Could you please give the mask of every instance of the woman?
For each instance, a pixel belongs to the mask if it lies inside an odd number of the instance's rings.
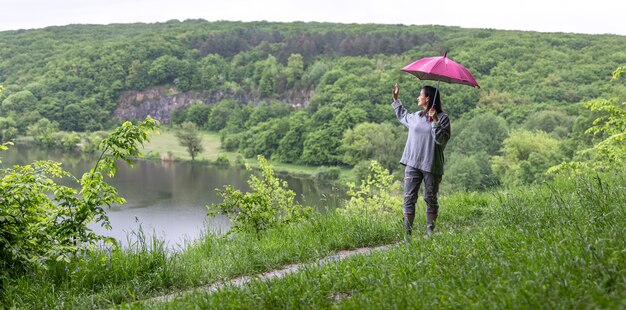
[[[404,208],[404,224],[408,234],[412,233],[415,214],[415,206],[420,185],[424,181],[424,200],[427,206],[426,211],[427,224],[426,235],[431,236],[434,229],[439,207],[437,197],[439,186],[443,176],[444,158],[444,149],[450,137],[450,121],[448,115],[442,110],[439,92],[434,87],[426,86],[421,88],[419,97],[417,98],[418,106],[423,109],[415,113],[409,113],[398,98],[399,88],[397,82],[392,94],[393,101],[392,105],[400,122],[408,128],[408,136],[400,163],[405,165]]]

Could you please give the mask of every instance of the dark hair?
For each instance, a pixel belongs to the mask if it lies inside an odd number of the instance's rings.
[[[435,88],[431,86],[423,86],[420,90],[424,90],[425,96],[428,97],[428,102],[427,106],[425,110],[419,112],[419,115],[422,116],[430,111],[434,104],[434,110],[438,113],[444,112],[443,111],[441,105],[441,101],[440,92]]]

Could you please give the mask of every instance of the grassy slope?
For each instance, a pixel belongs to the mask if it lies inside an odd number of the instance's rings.
[[[244,288],[227,288],[211,295],[196,293],[170,303],[133,304],[135,307],[192,308],[319,308],[331,307],[360,308],[416,307],[469,308],[623,308],[626,304],[626,239],[626,198],[625,177],[623,173],[604,177],[601,182],[593,178],[565,178],[538,186],[493,193],[469,194],[461,193],[441,199],[442,211],[436,236],[428,241],[417,235],[412,242],[387,251],[310,269],[279,279],[253,282]],[[367,218],[348,219],[334,215],[319,217],[309,223],[272,231],[260,239],[244,235],[224,239],[209,236],[179,255],[166,256],[156,243],[147,242],[133,251],[94,254],[65,268],[64,264],[58,264],[46,272],[31,275],[9,282],[2,302],[9,307],[28,308],[88,308],[118,305],[173,291],[189,288],[240,275],[257,273],[290,263],[307,261],[327,255],[336,249],[391,243],[401,239],[400,212],[397,208],[398,216],[390,222],[374,221]],[[424,220],[420,217],[418,224],[421,230]]]
[[[166,304],[150,303],[142,306],[153,308],[319,308],[334,307],[359,309],[366,308],[478,308],[596,308],[623,309],[626,305],[626,219],[626,189],[623,177],[618,177],[608,183],[595,180],[554,182],[543,186],[496,194],[492,196],[462,194],[447,199],[438,234],[430,240],[418,238],[409,244],[381,253],[351,258],[335,264],[312,268],[283,278],[267,281],[256,281],[242,288],[230,287],[213,294],[199,293]]]

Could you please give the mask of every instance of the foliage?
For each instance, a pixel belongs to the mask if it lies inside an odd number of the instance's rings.
[[[583,152],[593,152],[596,161],[612,164],[622,161],[626,158],[626,102],[618,103],[614,100],[606,100],[598,99],[587,102],[585,106],[593,111],[603,112],[603,116],[597,118],[594,122],[594,126],[588,129],[587,133],[595,135],[600,135],[606,138],[590,149]]]
[[[622,99],[626,93],[624,85],[605,82],[607,72],[616,68],[615,77],[624,70],[624,45],[622,36],[488,30],[438,26],[372,25],[318,23],[210,22],[200,20],[174,21],[165,23],[114,25],[74,25],[41,29],[0,32],[0,80],[5,87],[0,99],[0,119],[13,120],[14,124],[0,127],[4,141],[13,139],[43,118],[58,123],[60,130],[81,132],[110,128],[118,122],[112,115],[123,92],[167,88],[176,93],[193,95],[205,104],[174,110],[169,116],[160,114],[177,126],[189,120],[200,128],[219,132],[224,150],[243,152],[248,158],[260,154],[281,162],[311,165],[354,165],[363,160],[375,159],[391,171],[400,167],[392,157],[403,145],[400,136],[386,137],[391,152],[378,153],[365,150],[359,138],[343,141],[349,131],[362,130],[360,124],[396,124],[389,103],[389,89],[398,81],[406,91],[400,94],[412,112],[420,86],[434,84],[430,81],[421,81],[397,70],[413,60],[449,51],[448,55],[469,69],[483,87],[479,90],[445,83],[440,86],[444,109],[453,119],[451,140],[446,150],[446,157],[472,158],[485,153],[490,157],[497,155],[509,129],[542,130],[563,143],[566,160],[587,146],[589,137],[580,136],[576,123],[585,112],[578,103],[601,97]],[[469,173],[458,166],[454,169],[461,174]],[[276,118],[290,125],[276,124]],[[562,66],[564,58],[570,65]]]
[[[0,142],[5,142],[9,141],[13,139],[17,136],[18,130],[16,127],[16,122],[10,117],[0,117]]]
[[[211,106],[209,105],[198,102],[193,102],[192,104],[185,112],[186,115],[185,120],[193,123],[199,128],[206,126],[209,116],[211,112]]]
[[[98,132],[94,132],[86,134],[82,137],[81,142],[81,150],[85,152],[97,152],[99,148],[100,143],[108,136],[108,133],[104,131],[96,131]]]
[[[482,191],[499,185],[499,180],[492,170],[488,154],[483,152],[479,152],[472,155],[466,155],[456,154],[449,159],[449,163],[445,172],[444,182],[442,182],[442,192],[449,193],[459,191]]]
[[[344,132],[341,149],[343,152],[343,162],[353,166],[364,160],[375,160],[388,170],[393,172],[398,166],[398,161],[401,156],[406,138],[406,133],[398,131],[398,126],[395,127],[388,123],[379,124],[363,122],[357,125],[352,129],[349,129]]]
[[[248,181],[251,191],[244,194],[240,190],[236,190],[230,185],[225,186],[222,190],[216,189],[217,193],[225,200],[221,203],[208,206],[209,215],[225,214],[233,223],[228,233],[239,232],[252,232],[260,238],[260,234],[270,229],[282,225],[300,222],[310,216],[311,208],[294,203],[295,193],[287,188],[287,182],[275,177],[273,168],[263,156],[259,155],[257,159],[262,173],[262,179],[252,174]]]
[[[94,234],[87,224],[93,221],[110,229],[109,221],[103,207],[124,203],[124,199],[117,196],[117,190],[104,182],[104,175],[113,176],[117,169],[115,161],[122,160],[131,164],[135,156],[141,155],[138,145],[147,141],[148,133],[156,129],[156,122],[150,118],[134,126],[129,121],[113,131],[101,144],[100,148],[102,152],[95,166],[79,180],[62,170],[60,163],[49,161],[38,161],[30,165],[22,166],[15,166],[1,170],[2,177],[0,185],[0,263],[3,271],[14,272],[34,268],[46,268],[50,262],[59,261],[67,262],[76,254],[91,248],[95,242],[113,240]],[[54,183],[56,178],[72,178],[79,184],[79,190]]]
[[[33,137],[35,142],[42,145],[47,146],[53,146],[57,141],[53,135],[58,131],[58,124],[51,122],[46,118],[42,118],[36,123],[28,127],[28,133]]]
[[[221,167],[229,167],[230,165],[230,161],[226,155],[224,154],[219,154],[215,162],[215,164]]]
[[[203,151],[202,138],[195,123],[188,121],[182,123],[180,129],[176,132],[176,136],[179,141],[180,145],[186,148],[193,161],[197,155]]]
[[[393,175],[390,175],[388,171],[376,161],[370,161],[369,166],[369,174],[365,180],[361,180],[359,188],[353,183],[348,184],[349,188],[347,193],[350,198],[347,202],[344,208],[336,209],[340,213],[363,217],[373,221],[396,217],[401,213],[402,203],[402,194],[402,186],[399,182],[394,180]]]
[[[503,184],[509,186],[523,184],[529,184],[542,181],[545,177],[545,173],[548,168],[562,161],[563,157],[559,141],[551,137],[547,133],[540,131],[536,132],[532,132],[524,130],[515,130],[510,135],[503,143],[502,155],[492,157],[491,161],[493,170]]]
[[[496,115],[491,111],[483,109],[477,109],[471,113],[475,115],[468,120],[462,120],[452,126],[454,131],[448,146],[452,152],[462,155],[473,155],[482,152],[490,156],[496,155],[500,149],[503,141],[507,138],[509,134],[505,119]]]
[[[60,142],[63,148],[69,150],[73,150],[77,148],[78,144],[80,144],[81,140],[81,138],[79,134],[75,132],[72,132],[68,134],[63,136]]]
[[[576,155],[580,160],[576,160],[560,164],[550,168],[549,172],[567,171],[580,172],[601,170],[622,169],[626,155],[626,102],[619,103],[616,98],[608,100],[599,98],[589,101],[584,104],[585,107],[594,112],[600,113],[600,116],[593,121],[593,126],[589,128],[585,131],[586,134],[601,137],[601,141],[595,144],[593,147],[579,150]],[[619,79],[625,67],[621,67],[613,72],[613,80]]]
[[[317,169],[315,173],[315,177],[319,180],[338,180],[340,176],[341,170],[339,167],[328,167],[322,166]]]

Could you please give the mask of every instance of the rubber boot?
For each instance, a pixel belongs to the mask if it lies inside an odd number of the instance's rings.
[[[437,217],[437,214],[429,213],[426,214],[427,221],[426,236],[429,237],[434,233],[435,226],[435,222]]]
[[[411,235],[413,230],[413,225],[415,216],[413,215],[405,215],[404,218],[404,224],[406,231],[408,235]]]

